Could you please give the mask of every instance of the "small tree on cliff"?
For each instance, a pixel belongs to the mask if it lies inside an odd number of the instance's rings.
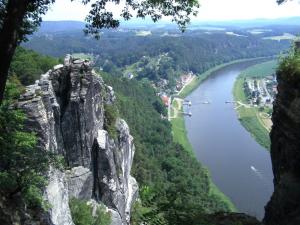
[[[46,13],[55,0],[1,0],[0,3],[0,83],[0,104],[1,104],[11,62],[17,45],[25,39],[27,34],[32,34],[41,22],[41,16]],[[143,18],[149,15],[154,22],[155,22],[162,18],[162,16],[171,16],[173,21],[177,23],[182,30],[183,30],[189,21],[191,15],[196,15],[197,13],[196,9],[199,7],[198,0],[143,0],[139,1],[129,0],[125,0],[123,9],[121,15],[126,21],[133,17],[132,12],[136,12],[136,17]],[[119,26],[119,21],[114,18],[112,12],[106,10],[106,6],[107,2],[112,2],[116,5],[120,5],[120,0],[79,0],[85,5],[92,2],[91,9],[88,16],[86,18],[87,25],[84,33],[93,35],[97,38],[99,38],[99,31],[103,28],[115,28]]]

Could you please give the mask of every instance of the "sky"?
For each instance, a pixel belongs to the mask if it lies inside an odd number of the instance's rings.
[[[300,0],[289,1],[286,3],[279,6],[277,5],[276,0],[198,0],[201,6],[197,18],[193,18],[193,20],[238,20],[262,18],[274,18],[287,17],[300,16]],[[56,0],[56,3],[52,6],[50,11],[44,16],[43,20],[74,20],[83,21],[85,17],[89,11],[89,7],[86,7],[79,3],[79,0],[72,2],[69,0]],[[117,7],[113,5],[109,5],[109,9],[113,11],[116,16],[120,15],[121,7]]]

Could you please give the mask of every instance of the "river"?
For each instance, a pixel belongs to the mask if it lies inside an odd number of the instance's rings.
[[[209,169],[213,181],[223,193],[229,197],[238,209],[238,210],[256,217],[262,220],[264,213],[264,207],[268,201],[273,191],[273,176],[270,156],[269,152],[257,143],[239,122],[233,103],[226,104],[225,101],[233,101],[232,89],[236,78],[245,68],[258,62],[259,61],[240,63],[228,66],[215,72],[206,80],[193,92],[185,99],[192,100],[192,105],[189,110],[193,113],[192,117],[186,117],[185,122],[189,140],[193,147],[197,158],[202,164]],[[211,104],[201,104],[207,101]]]

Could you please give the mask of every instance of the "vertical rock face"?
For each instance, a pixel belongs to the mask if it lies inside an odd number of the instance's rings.
[[[112,88],[105,85],[100,77],[91,70],[89,62],[71,58],[67,56],[63,65],[59,65],[45,74],[33,85],[27,87],[26,93],[21,96],[18,106],[23,109],[27,116],[26,127],[38,135],[38,147],[43,151],[50,151],[63,155],[67,164],[71,169],[67,171],[50,170],[49,175],[49,184],[45,191],[45,197],[52,206],[48,214],[48,224],[62,225],[73,224],[68,204],[69,197],[74,197],[88,201],[92,199],[103,203],[114,212],[115,224],[117,220],[125,224],[129,224],[131,206],[136,198],[138,188],[135,179],[130,174],[134,153],[133,139],[129,132],[129,128],[124,120],[117,119],[116,126],[118,137],[114,141],[103,128],[104,122],[104,104],[112,104],[114,97]]]
[[[274,177],[274,185],[275,189],[270,201],[266,207],[265,223],[269,225],[296,225],[300,224],[300,77],[288,78],[291,75],[278,71],[278,93],[276,101],[274,105],[274,110],[272,119],[274,123],[271,134],[271,153]]]

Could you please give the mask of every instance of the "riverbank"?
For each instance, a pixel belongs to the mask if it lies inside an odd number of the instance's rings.
[[[195,157],[195,156],[192,145],[190,143],[187,137],[187,132],[185,128],[185,124],[183,114],[182,115],[183,109],[183,100],[178,98],[174,98],[172,102],[172,114],[171,120],[173,136],[174,140],[182,145],[187,152],[193,157]]]
[[[191,156],[196,158],[195,155],[193,148],[189,141],[187,137],[187,132],[185,128],[185,125],[184,118],[181,112],[183,111],[183,100],[176,98],[175,97],[172,103],[173,112],[173,116],[171,120],[173,136],[174,140],[182,145],[184,148]],[[231,212],[236,212],[238,211],[234,204],[232,202],[224,193],[220,191],[216,185],[212,182],[210,174],[208,169],[203,167],[206,173],[209,180],[209,194],[211,198],[218,199],[218,201],[223,203]]]
[[[259,117],[259,113],[257,108],[251,107],[248,108],[244,107],[240,107],[236,109],[236,110],[239,120],[242,125],[253,137],[259,144],[268,150],[270,149],[269,131],[263,126]],[[235,83],[233,91],[234,97],[236,101],[241,101],[242,103],[246,103],[245,101],[246,97],[243,90],[243,78],[238,78]]]
[[[231,61],[230,62],[218,65],[208,70],[194,78],[191,82],[182,89],[179,93],[179,97],[184,98],[186,97],[193,91],[206,79],[213,73],[227,66],[238,63],[255,60],[261,59],[265,59],[267,57],[257,57],[259,58],[254,58],[242,59]]]
[[[246,105],[249,105],[249,107],[237,106],[236,111],[238,115],[239,120],[244,128],[248,131],[259,144],[268,150],[270,149],[270,140],[269,135],[271,127],[271,120],[267,113],[260,109],[262,107],[256,107],[249,104],[246,94],[244,90],[244,79],[245,79],[254,75],[246,71],[251,71],[251,67],[242,72],[236,80],[233,89],[233,95],[236,102],[240,102]],[[259,70],[259,74],[262,78],[269,75],[275,73],[275,68],[271,65],[273,65],[272,61],[264,63],[255,66],[255,70]]]
[[[175,141],[181,144],[184,148],[191,156],[196,157],[192,146],[188,139],[185,124],[183,113],[183,101],[182,99],[188,96],[191,92],[195,90],[199,85],[213,73],[227,66],[238,63],[255,60],[260,58],[254,58],[252,59],[245,59],[237,60],[222,64],[212,68],[196,77],[187,85],[182,89],[178,95],[181,99],[175,98],[173,99],[171,109],[172,107],[172,113],[171,120],[173,136]],[[228,207],[231,212],[237,212],[237,209],[230,199],[222,192],[219,189],[212,181],[208,169],[204,168],[207,172],[207,176],[209,177],[210,187],[210,195],[214,198],[219,199],[219,201],[224,203]]]
[[[256,217],[262,220],[264,213],[264,207],[271,195],[272,189],[272,172],[270,154],[253,139],[239,121],[234,106],[232,91],[235,81],[241,72],[250,67],[265,60],[259,59],[246,62],[237,63],[220,69],[212,73],[208,78],[201,82],[201,86],[191,93],[187,98],[192,104],[191,108],[184,106],[184,112],[192,112],[192,117],[184,116],[184,123],[188,139],[193,147],[195,156],[209,171],[213,182],[234,204],[240,212],[247,213]],[[264,183],[261,182],[260,172],[263,176]],[[257,173],[251,168],[255,168],[260,173]]]
[[[188,139],[185,124],[183,113],[183,105],[182,107],[183,100],[186,97],[192,92],[204,81],[212,74],[217,71],[227,66],[238,63],[261,59],[265,58],[253,58],[251,59],[245,59],[237,60],[222,64],[212,68],[196,77],[187,85],[179,92],[178,97],[183,99],[179,101],[178,98],[174,98],[171,104],[172,112],[171,120],[173,136],[174,140],[182,145],[186,151],[190,153],[192,157],[196,157],[192,146]],[[237,212],[237,209],[230,199],[212,182],[211,177],[208,170],[205,168],[207,172],[210,182],[210,194],[214,197],[218,199],[222,202],[227,205],[230,211]]]

